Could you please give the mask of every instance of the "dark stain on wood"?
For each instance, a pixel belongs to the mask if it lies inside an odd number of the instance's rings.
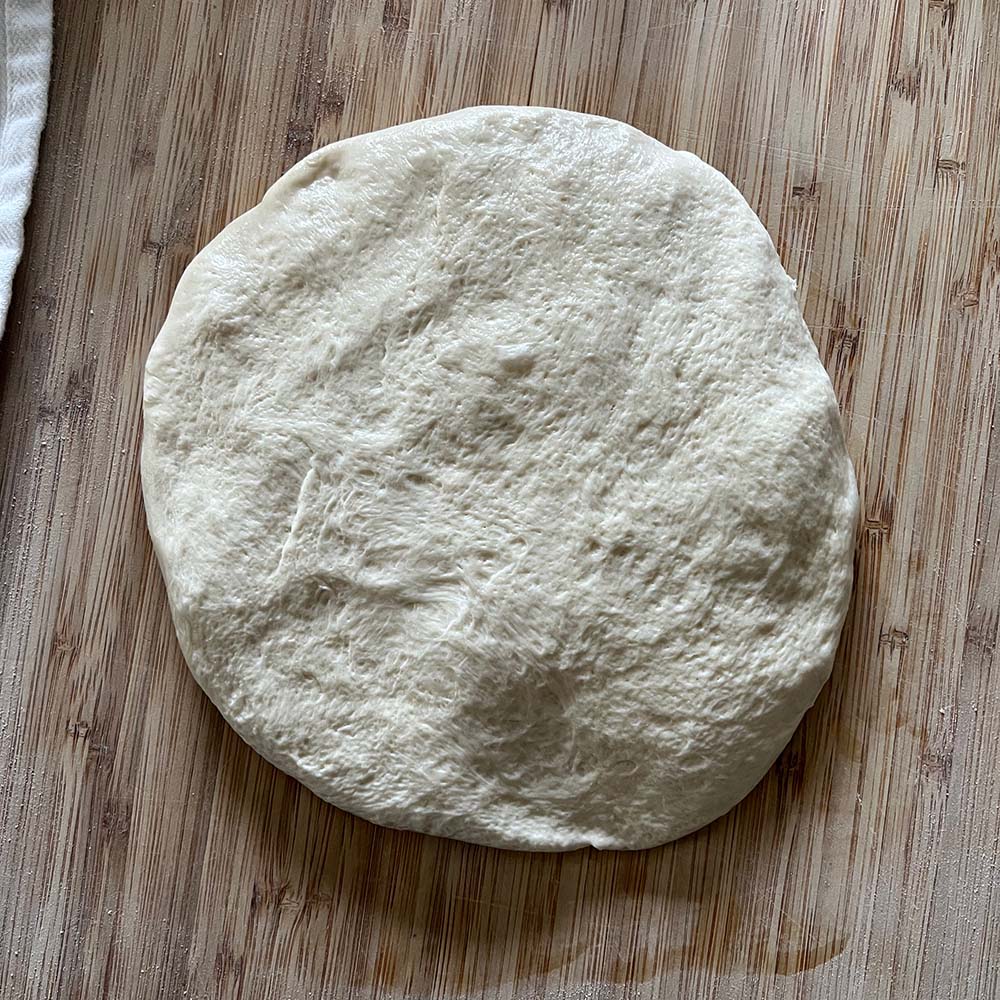
[[[908,67],[899,69],[890,76],[888,83],[889,92],[911,102],[915,102],[919,97],[922,79],[922,70],[918,67]]]
[[[410,27],[410,20],[411,10],[409,0],[385,0],[382,15],[382,31],[393,34],[407,32]]]
[[[893,650],[903,650],[907,648],[910,639],[909,632],[903,629],[896,627],[892,627],[880,633],[879,640],[879,644]]]
[[[814,180],[807,183],[792,185],[791,194],[793,201],[801,205],[814,205],[818,203],[820,199],[820,188],[818,183]]]

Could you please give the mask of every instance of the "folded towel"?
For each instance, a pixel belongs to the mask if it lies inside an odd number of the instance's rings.
[[[36,165],[39,140],[45,119],[51,50],[52,21],[51,0],[0,0],[0,334],[9,304],[13,277],[22,250],[24,218],[29,202]]]

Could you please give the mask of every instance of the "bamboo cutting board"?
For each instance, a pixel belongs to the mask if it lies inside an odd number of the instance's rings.
[[[215,0],[63,0],[58,3],[52,106],[14,304],[1,348],[0,752],[5,776],[0,814],[0,993],[5,998],[530,998],[962,998],[1000,996],[1000,660],[996,651],[1000,592],[1000,6],[991,0]],[[278,174],[312,148],[353,133],[480,102],[552,104],[621,118],[723,169],[761,215],[798,287],[805,315],[837,388],[862,489],[856,591],[834,677],[773,771],[736,810],[699,833],[657,850],[631,854],[519,855],[379,829],[332,809],[256,757],[228,730],[182,666],[145,527],[138,477],[142,364],[185,263],[230,218],[255,203]]]

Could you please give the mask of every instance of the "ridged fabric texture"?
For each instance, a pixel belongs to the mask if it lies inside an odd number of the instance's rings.
[[[0,0],[0,172],[0,321],[5,321],[10,300],[13,277],[22,251],[24,232],[24,218],[29,204],[38,155],[39,140],[45,122],[51,51],[52,27],[52,8],[50,0]]]

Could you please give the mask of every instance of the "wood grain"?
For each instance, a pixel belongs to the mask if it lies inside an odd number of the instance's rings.
[[[1000,552],[1000,7],[992,0],[284,0],[63,0],[59,3],[50,121],[0,368],[0,657],[0,756],[6,777],[0,809],[0,991],[3,997],[478,998],[988,998],[1000,995],[1000,660],[997,653]],[[141,367],[181,271],[196,250],[308,149],[350,134],[480,102],[553,104],[626,119],[668,143],[695,151],[729,175],[759,212],[799,287],[803,309],[839,392],[863,494],[856,592],[834,677],[774,770],[736,810],[698,834],[648,853],[528,856],[378,829],[330,808],[259,759],[227,729],[183,667],[146,533],[138,479]]]

